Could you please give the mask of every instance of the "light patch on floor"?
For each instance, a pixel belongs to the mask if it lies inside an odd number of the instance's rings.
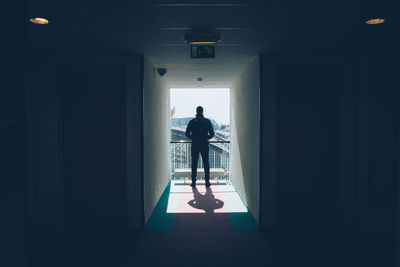
[[[232,184],[220,183],[213,182],[211,187],[207,189],[204,184],[204,181],[198,181],[196,188],[191,188],[189,181],[186,184],[181,181],[171,181],[171,184],[167,209],[167,213],[205,213],[209,214],[216,213],[233,213],[248,212],[247,208],[241,199],[235,188]]]

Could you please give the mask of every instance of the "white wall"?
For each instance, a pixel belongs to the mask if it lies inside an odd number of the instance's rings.
[[[144,90],[143,94],[144,110],[144,164],[144,208],[145,222],[147,222],[151,214],[169,181],[169,154],[170,146],[169,141],[170,129],[169,120],[170,122],[169,101],[169,91],[166,85],[164,78],[158,75],[150,61],[145,56],[144,65]]]
[[[231,89],[231,179],[249,210],[258,223],[259,217],[259,201],[260,197],[259,192],[259,148],[260,142],[259,138],[260,130],[260,117],[259,94],[260,90],[259,67],[259,59],[257,57],[235,82]]]

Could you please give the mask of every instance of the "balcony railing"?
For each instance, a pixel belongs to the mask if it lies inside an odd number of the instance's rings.
[[[209,141],[209,151],[210,173],[210,177],[213,178],[213,173],[212,169],[223,169],[227,174],[226,179],[229,179],[229,173],[230,169],[229,167],[230,145],[230,141]],[[171,141],[171,177],[175,180],[175,170],[190,169],[192,160],[191,155],[191,148],[192,142],[185,140],[177,140],[175,141]],[[203,169],[204,165],[201,156],[199,156],[198,169]]]

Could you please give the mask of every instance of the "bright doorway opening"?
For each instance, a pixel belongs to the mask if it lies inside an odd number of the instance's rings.
[[[230,179],[230,167],[233,163],[230,155],[231,117],[230,88],[170,88],[171,132],[171,151],[170,155],[171,183],[167,208],[167,213],[225,213],[248,212],[247,208]],[[190,188],[191,176],[191,165],[192,161],[191,152],[191,140],[185,136],[186,128],[190,120],[195,117],[197,105],[204,107],[204,116],[211,120],[216,135],[210,140],[209,149],[210,175],[210,180],[213,185],[209,188],[205,188],[204,175],[204,166],[201,157],[199,157],[197,176],[197,188]]]

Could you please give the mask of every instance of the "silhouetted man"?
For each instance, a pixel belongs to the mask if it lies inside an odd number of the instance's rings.
[[[192,139],[192,146],[191,150],[192,162],[192,173],[191,177],[192,181],[191,186],[196,187],[197,165],[200,152],[203,161],[205,174],[206,187],[209,187],[211,185],[209,181],[210,177],[209,154],[209,141],[215,134],[210,120],[204,117],[203,112],[203,107],[199,106],[196,109],[196,118],[189,121],[185,134],[188,138]]]

